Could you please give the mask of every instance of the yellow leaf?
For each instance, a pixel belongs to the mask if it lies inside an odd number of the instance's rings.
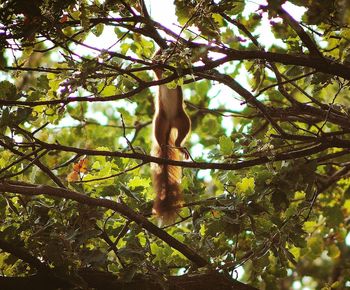
[[[297,247],[294,247],[289,250],[292,255],[294,256],[295,260],[298,260],[299,256],[300,258],[300,253],[301,249]]]
[[[306,232],[311,233],[316,229],[317,225],[318,224],[314,221],[308,221],[304,223],[303,228]]]
[[[201,236],[204,236],[206,231],[206,228],[204,224],[201,224],[199,234],[200,232]]]
[[[350,199],[346,199],[348,200],[345,200],[343,207],[345,209],[347,213],[350,213]]]
[[[253,192],[255,188],[255,185],[254,178],[250,177],[250,178],[245,177],[239,182],[236,185],[237,190],[241,193]]]
[[[296,200],[303,199],[304,199],[306,194],[304,193],[306,192],[300,191],[296,191],[294,197]]]

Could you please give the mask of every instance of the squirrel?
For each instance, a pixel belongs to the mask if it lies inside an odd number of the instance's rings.
[[[166,84],[160,85],[155,104],[155,112],[153,120],[153,135],[152,156],[174,160],[181,160],[181,152],[187,160],[189,157],[188,151],[182,147],[191,129],[191,122],[184,108],[183,95],[181,87],[172,88],[168,88]],[[162,223],[167,224],[174,221],[179,210],[182,206],[183,202],[183,198],[180,187],[182,172],[181,167],[177,166],[152,163],[152,174],[153,186],[156,193],[156,197],[153,206],[152,212],[160,219]],[[162,79],[163,70],[156,68],[154,71],[158,80]]]

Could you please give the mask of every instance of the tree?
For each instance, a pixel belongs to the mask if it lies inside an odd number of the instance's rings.
[[[305,286],[309,289],[344,289],[350,282],[349,249],[345,242],[349,227],[350,200],[349,161],[350,146],[349,91],[350,70],[349,9],[345,1],[272,0],[247,11],[245,1],[221,0],[175,0],[176,13],[180,27],[176,32],[153,20],[143,0],[64,0],[3,0],[0,5],[1,80],[0,85],[0,229],[1,289],[257,289],[288,289]],[[186,146],[192,156],[191,161],[173,161],[150,156],[154,91],[159,84],[182,85],[185,93],[187,110],[192,120],[192,135]],[[182,166],[183,170],[182,188],[185,202],[176,223],[160,227],[151,213],[153,194],[150,177],[150,162]],[[264,30],[272,32],[276,43],[268,47],[261,44],[264,36],[257,34],[262,22]],[[305,8],[301,21],[296,20],[289,12],[292,4]],[[153,68],[162,68],[166,72],[163,80],[154,80]],[[158,47],[163,50],[156,60],[153,56]],[[102,45],[107,38],[113,42],[112,46]],[[236,98],[241,102],[239,106],[232,105]]]

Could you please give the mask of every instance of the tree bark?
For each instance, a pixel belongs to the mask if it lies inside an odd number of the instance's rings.
[[[204,289],[217,290],[226,290],[230,289],[239,290],[256,290],[258,289],[235,280],[231,280],[220,274],[214,272],[205,274],[193,275],[173,276],[167,277],[163,282],[157,282],[152,276],[137,276],[131,282],[124,281],[109,273],[86,270],[82,270],[79,274],[87,284],[82,286],[82,290],[86,288],[100,290],[116,290],[120,289],[127,290],[161,290],[165,289],[172,290],[200,290]],[[55,278],[50,275],[34,275],[27,277],[0,277],[0,289],[13,290],[36,290],[77,289],[76,286],[67,281],[64,281],[60,278]]]

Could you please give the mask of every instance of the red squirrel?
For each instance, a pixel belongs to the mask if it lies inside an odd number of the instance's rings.
[[[168,88],[166,84],[159,85],[159,91],[156,98],[155,111],[153,122],[153,138],[152,155],[161,158],[176,160],[181,160],[181,156],[180,152],[184,154],[186,159],[189,157],[186,149],[182,147],[185,140],[191,129],[191,122],[184,108],[182,89],[178,86],[173,89]],[[182,175],[181,167],[170,165],[153,163],[152,168],[153,187],[156,193],[156,197],[154,203],[152,212],[160,219],[162,223],[169,223],[174,221],[179,210],[183,203],[183,197],[180,188],[181,177]],[[157,79],[162,79],[163,70],[159,69],[154,69]]]

